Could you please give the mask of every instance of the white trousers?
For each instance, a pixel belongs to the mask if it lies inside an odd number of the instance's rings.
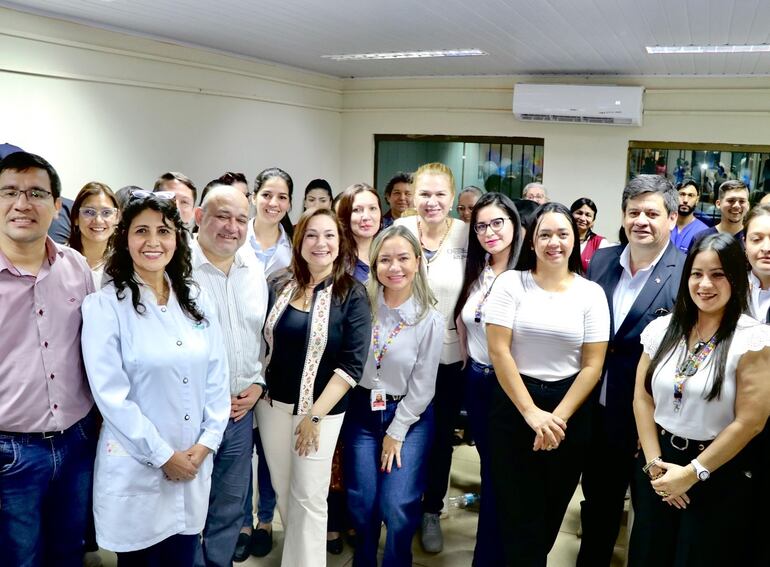
[[[292,415],[292,406],[281,402],[260,400],[255,408],[262,442],[285,533],[281,567],[324,567],[326,562],[327,500],[329,488],[333,455],[345,414],[326,416],[320,422],[319,452],[300,458],[294,448],[296,440],[295,429],[304,416]]]

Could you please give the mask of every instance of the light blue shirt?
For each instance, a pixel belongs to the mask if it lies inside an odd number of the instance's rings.
[[[247,242],[244,246],[248,245],[263,268],[266,277],[282,269],[289,267],[292,257],[292,247],[291,242],[282,225],[278,225],[280,235],[278,240],[275,245],[265,250],[264,251],[256,238],[254,228],[253,220],[248,226]]]

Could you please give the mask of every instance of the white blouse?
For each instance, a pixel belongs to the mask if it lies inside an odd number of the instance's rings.
[[[158,305],[152,292],[140,285],[141,301],[147,310],[141,315],[134,310],[128,288],[124,300],[117,300],[114,284],[110,283],[99,291],[85,298],[82,307],[83,316],[82,343],[84,362],[95,401],[104,419],[97,446],[94,482],[94,511],[97,541],[101,547],[118,552],[141,550],[176,534],[197,534],[203,529],[207,513],[213,456],[209,455],[202,464],[195,479],[185,482],[173,482],[165,478],[161,468],[176,450],[183,451],[198,443],[217,451],[229,418],[230,396],[226,354],[215,309],[202,293],[196,301],[209,323],[197,323],[184,314],[172,290],[167,306]]]
[[[674,378],[677,366],[684,356],[686,345],[682,340],[674,351],[659,364],[652,377],[652,395],[655,407],[654,419],[657,424],[676,435],[685,438],[705,441],[713,439],[735,419],[736,371],[740,359],[747,351],[758,351],[770,345],[770,326],[764,325],[746,315],[741,315],[728,352],[724,379],[720,397],[711,401],[705,399],[712,387],[713,377],[714,352],[708,355],[695,374],[685,381],[680,411],[674,410]],[[651,321],[641,334],[641,341],[645,353],[652,358],[658,350],[672,317],[668,315]]]
[[[603,290],[599,285],[576,275],[567,290],[562,292],[549,292],[543,289],[535,282],[530,271],[511,270],[498,275],[486,304],[486,323],[498,325],[512,329],[511,352],[520,373],[544,381],[558,381],[577,374],[582,368],[582,344],[608,341],[610,322],[609,307]]]
[[[370,347],[362,378],[359,385],[367,389],[384,388],[389,395],[406,395],[398,403],[394,418],[386,433],[396,440],[403,441],[411,425],[417,422],[425,409],[433,399],[437,372],[441,353],[445,326],[444,317],[433,308],[421,319],[417,321],[418,310],[413,297],[397,308],[390,308],[385,304],[380,290],[376,320],[372,326],[379,325],[379,345],[384,344],[392,330],[403,320],[407,324],[393,339],[382,358],[379,380],[373,351]]]
[[[486,332],[486,320],[485,313],[488,296],[496,277],[491,268],[487,266],[472,287],[467,300],[461,312],[461,317],[466,330],[468,354],[471,358],[484,365],[492,365],[489,356]],[[476,322],[477,312],[479,316]]]

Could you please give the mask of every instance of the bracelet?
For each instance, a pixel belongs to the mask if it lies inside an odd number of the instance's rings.
[[[659,456],[653,459],[645,465],[644,465],[642,469],[643,473],[648,475],[649,477],[649,470],[654,466],[658,466],[661,461],[661,457]]]

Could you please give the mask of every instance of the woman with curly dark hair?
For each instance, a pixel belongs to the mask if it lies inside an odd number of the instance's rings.
[[[133,191],[114,236],[114,248],[104,271],[112,280],[98,292],[87,297],[83,304],[83,356],[93,396],[104,420],[97,447],[94,484],[94,513],[98,545],[118,553],[118,566],[158,564],[192,566],[198,535],[205,524],[212,466],[211,453],[218,448],[229,416],[230,404],[227,364],[222,335],[211,303],[192,281],[190,249],[172,193]]]

